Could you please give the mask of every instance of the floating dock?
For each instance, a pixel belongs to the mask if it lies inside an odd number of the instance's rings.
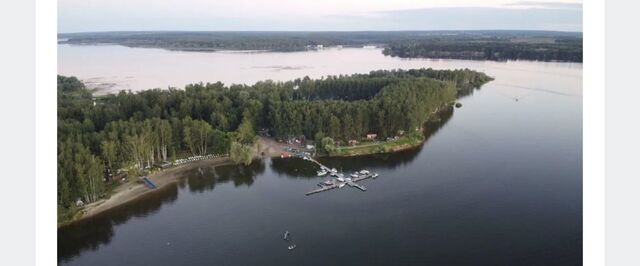
[[[375,178],[377,175],[374,173],[368,173],[366,174],[362,174],[355,178],[345,180],[341,182],[336,179],[331,180],[329,185],[324,185],[320,188],[306,193],[307,196],[310,195],[330,190],[343,187],[346,185],[359,189],[362,191],[366,191],[366,187],[362,185],[355,183],[363,180],[371,178]]]
[[[366,191],[366,187],[362,185],[355,183],[363,180],[371,178],[376,178],[379,174],[363,170],[359,172],[354,173],[355,177],[347,177],[345,178],[343,173],[339,173],[335,168],[330,168],[322,164],[314,159],[310,157],[305,155],[297,154],[297,157],[301,157],[303,159],[314,163],[318,165],[320,169],[325,171],[331,175],[331,176],[338,177],[318,184],[321,188],[311,191],[306,193],[307,196],[310,195],[330,190],[343,187],[347,185],[361,190],[362,191]]]

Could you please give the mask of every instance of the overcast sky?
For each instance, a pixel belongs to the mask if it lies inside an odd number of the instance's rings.
[[[582,2],[573,0],[561,1],[466,0],[265,0],[234,0],[230,1],[208,0],[58,0],[58,32],[161,30],[231,31],[235,30],[306,31],[394,30],[467,30],[502,29],[577,31],[582,31]]]

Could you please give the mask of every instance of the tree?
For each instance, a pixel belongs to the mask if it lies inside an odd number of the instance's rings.
[[[126,148],[128,152],[132,157],[136,165],[139,169],[143,169],[145,164],[145,160],[147,159],[148,151],[149,144],[148,137],[144,132],[132,132],[124,137]]]
[[[329,154],[330,154],[336,150],[335,142],[332,138],[328,137],[324,137],[321,141],[319,147],[321,150]]]
[[[235,142],[231,142],[230,149],[230,158],[236,163],[242,163],[246,165],[250,165],[252,158],[252,150],[251,146],[241,144],[241,143],[237,142],[233,141]]]
[[[209,143],[213,130],[211,126],[207,122],[200,120],[191,120],[190,118],[186,118],[183,122],[184,126],[184,140],[187,145],[190,149],[193,155],[203,155],[207,154],[207,150]]]
[[[109,168],[109,169],[113,170],[114,169],[113,165],[114,163],[117,159],[117,155],[118,143],[115,141],[110,140],[106,140],[101,143],[102,156],[106,161]]]
[[[172,128],[170,123],[166,120],[161,120],[157,119],[155,125],[155,131],[157,135],[158,142],[158,148],[159,156],[163,161],[167,161],[168,152],[168,148],[172,141]]]
[[[238,140],[241,144],[246,145],[252,145],[255,143],[256,139],[256,135],[251,122],[246,116],[238,128],[237,133],[238,131]]]

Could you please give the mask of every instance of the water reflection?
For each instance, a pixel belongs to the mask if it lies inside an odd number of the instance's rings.
[[[326,157],[318,158],[318,161],[330,167],[333,167],[341,171],[351,171],[363,169],[383,168],[392,169],[406,165],[416,159],[424,146],[428,144],[429,139],[432,137],[452,118],[454,111],[454,107],[449,107],[439,112],[438,111],[436,118],[425,123],[423,132],[426,139],[424,143],[418,147],[398,152],[349,157],[348,161],[343,158],[330,158]],[[281,159],[277,158],[272,160],[270,165],[274,172],[281,176],[285,176],[291,178],[317,178],[316,168],[310,167],[308,162],[301,159]]]
[[[133,217],[145,217],[158,211],[163,205],[173,203],[178,197],[179,188],[187,188],[192,193],[200,193],[213,190],[217,184],[233,182],[234,186],[252,186],[256,176],[265,172],[265,163],[261,160],[255,160],[249,165],[231,165],[202,167],[190,169],[180,173],[181,179],[176,183],[171,183],[141,197],[93,216],[58,229],[58,261],[63,262],[90,250],[97,250],[100,246],[109,244],[114,236],[113,226],[125,223]]]
[[[181,189],[187,185],[190,192],[200,193],[212,190],[215,188],[216,184],[223,183],[233,182],[235,187],[242,186],[252,186],[256,176],[263,173],[265,170],[265,163],[261,160],[255,160],[249,165],[233,165],[213,166],[193,169],[185,172],[183,175],[189,177],[181,180],[180,185]]]
[[[116,225],[123,224],[133,217],[143,217],[156,212],[166,203],[174,202],[178,197],[178,187],[174,183],[162,187],[155,191],[130,202],[105,211],[96,215],[58,229],[58,258],[59,262],[67,260],[88,250],[96,250],[102,245],[107,245],[111,240],[114,235],[113,228]]]
[[[459,89],[457,93],[457,98],[460,99],[465,98],[474,94],[476,90],[480,90],[482,88],[480,87],[471,87],[467,88]]]

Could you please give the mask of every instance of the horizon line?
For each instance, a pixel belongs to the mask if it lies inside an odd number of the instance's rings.
[[[56,34],[71,34],[94,33],[124,33],[147,32],[200,32],[204,33],[219,32],[223,33],[226,32],[273,32],[273,33],[280,32],[313,32],[318,33],[341,32],[345,33],[354,32],[507,32],[511,31],[532,32],[543,32],[566,33],[583,33],[583,31],[574,31],[552,30],[543,30],[521,29],[479,29],[467,30],[462,29],[458,30],[115,30],[93,31],[62,32]]]

